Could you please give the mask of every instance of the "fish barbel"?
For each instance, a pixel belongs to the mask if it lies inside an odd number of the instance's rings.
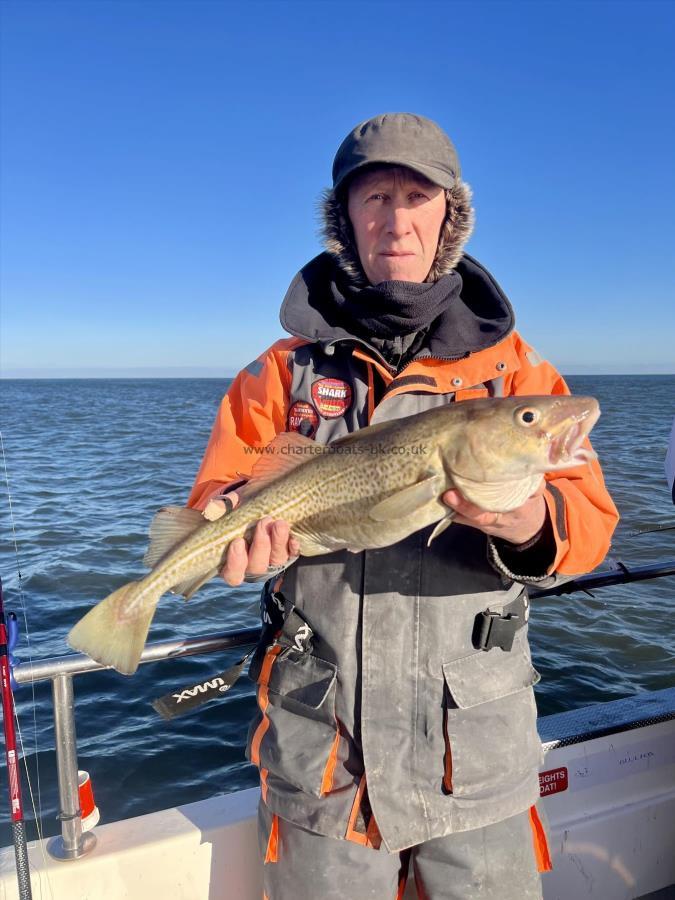
[[[288,521],[291,536],[299,542],[301,556],[313,556],[343,549],[355,552],[388,546],[429,525],[437,523],[428,543],[452,522],[453,511],[439,498],[448,489],[457,488],[468,500],[488,511],[505,512],[521,506],[538,488],[545,474],[583,464],[596,457],[585,439],[600,415],[598,403],[593,397],[535,396],[472,400],[444,405],[407,417],[366,427],[324,446],[296,433],[283,433],[260,452],[249,483],[237,489],[241,502],[233,511],[210,523],[197,510],[171,506],[157,512],[150,529],[150,545],[144,561],[152,569],[144,578],[126,584],[95,606],[69,631],[70,646],[125,674],[133,674],[138,665],[154,612],[162,595],[170,590],[187,598],[222,569],[230,542],[242,536],[250,542],[257,522],[264,516]]]

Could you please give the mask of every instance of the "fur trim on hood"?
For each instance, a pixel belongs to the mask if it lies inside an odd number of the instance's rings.
[[[462,257],[463,249],[473,230],[475,216],[471,204],[472,194],[470,186],[459,180],[451,189],[445,189],[447,213],[440,232],[436,255],[426,281],[433,282],[453,270]],[[321,233],[326,250],[335,258],[339,267],[355,287],[364,287],[369,283],[361,265],[353,234],[353,230],[345,208],[333,189],[326,189],[320,201]]]

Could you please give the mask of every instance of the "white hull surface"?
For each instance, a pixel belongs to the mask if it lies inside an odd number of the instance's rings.
[[[549,822],[553,872],[544,875],[544,900],[631,900],[658,892],[659,900],[675,896],[675,848],[675,692],[674,688],[540,719],[539,726],[546,757],[542,768],[543,802]],[[174,900],[262,900],[256,839],[255,811],[259,791],[252,789],[95,828],[98,843],[91,853],[78,861],[54,862],[36,841],[30,848],[34,900],[147,900],[156,896]],[[0,851],[0,899],[18,898],[13,847]],[[405,898],[416,896],[410,883]]]

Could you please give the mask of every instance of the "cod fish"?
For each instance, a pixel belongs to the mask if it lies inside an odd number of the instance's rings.
[[[288,521],[291,535],[299,541],[301,556],[312,556],[344,549],[354,552],[388,546],[427,526],[437,523],[428,543],[451,523],[453,511],[440,500],[442,493],[453,487],[483,509],[502,513],[517,508],[538,489],[544,474],[589,462],[596,454],[582,443],[599,417],[599,405],[593,397],[534,396],[472,400],[440,406],[411,416],[369,426],[324,446],[296,433],[282,433],[263,449],[246,486],[237,489],[241,502],[235,509],[211,523],[197,510],[170,506],[157,512],[150,529],[150,545],[143,562],[152,569],[144,578],[125,584],[91,609],[68,633],[69,646],[128,676],[137,668],[156,606],[164,593],[170,590],[189,599],[202,585],[220,572],[231,540],[242,537],[250,541],[257,521],[265,516]]]

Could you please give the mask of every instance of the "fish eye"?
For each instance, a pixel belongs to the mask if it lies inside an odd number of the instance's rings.
[[[528,407],[517,409],[516,414],[517,420],[522,424],[528,427],[537,423],[540,418],[540,412],[536,408]]]

